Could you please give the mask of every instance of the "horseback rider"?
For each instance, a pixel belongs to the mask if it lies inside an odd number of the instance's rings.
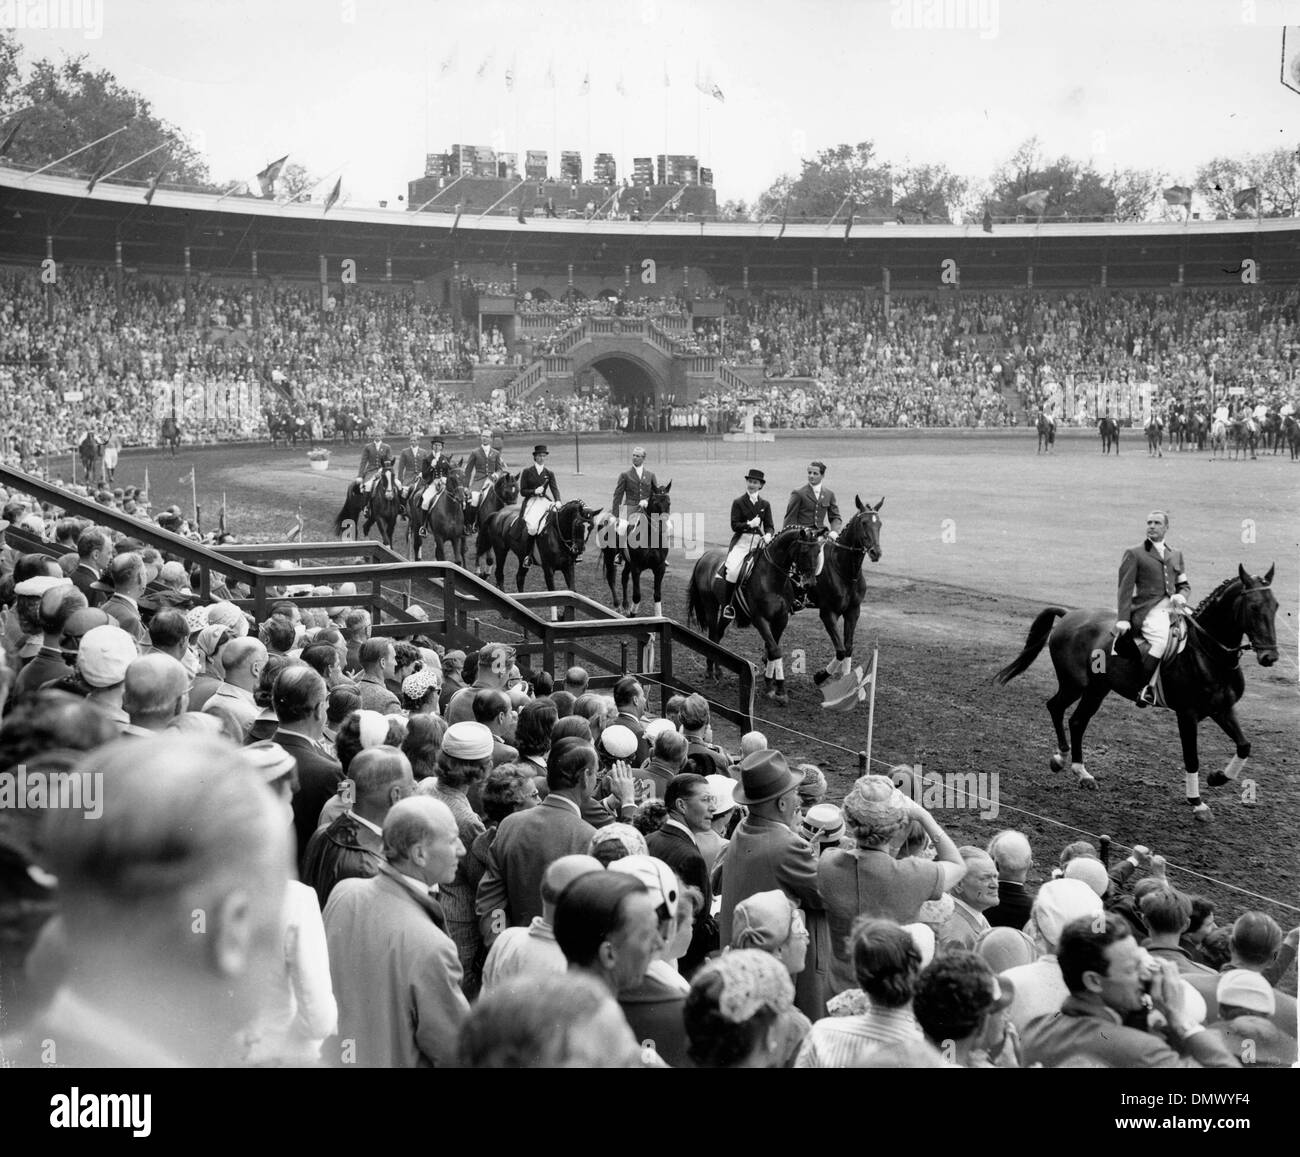
[[[772,510],[769,501],[758,496],[765,483],[764,472],[752,467],[745,477],[746,493],[733,500],[730,518],[733,535],[721,575],[725,583],[722,618],[730,620],[735,618],[734,598],[741,567],[745,558],[769,539],[775,532]]]
[[[796,526],[828,531],[827,538],[833,542],[838,537],[842,524],[835,494],[822,483],[827,469],[825,463],[815,460],[810,463],[807,473],[808,483],[792,492],[784,518],[784,527]],[[824,562],[824,547],[819,546],[813,577],[820,575]],[[804,583],[801,573],[796,572],[793,577],[797,595],[802,595]]]
[[[1154,685],[1156,675],[1169,641],[1171,613],[1176,607],[1181,613],[1186,607],[1186,594],[1190,589],[1181,552],[1164,543],[1168,527],[1168,514],[1156,509],[1147,516],[1145,541],[1139,546],[1125,551],[1119,571],[1117,621],[1115,628],[1117,639],[1133,631],[1140,631],[1142,638],[1132,640],[1142,658],[1145,683],[1136,700],[1137,706],[1145,707],[1155,702]]]
[[[468,496],[467,525],[470,520],[470,512],[476,517],[478,508],[483,492],[496,475],[507,469],[501,453],[494,447],[491,429],[482,429],[480,436],[480,445],[470,453],[466,466],[466,485]]]
[[[533,543],[540,532],[542,520],[546,514],[560,504],[560,496],[554,475],[547,469],[545,462],[549,454],[546,445],[535,445],[533,453],[533,464],[523,470],[520,479],[520,493],[523,500],[523,516],[528,539],[528,551],[524,556],[522,566],[526,570],[532,563]],[[547,492],[553,501],[546,500]]]
[[[383,440],[377,431],[373,441],[364,444],[356,481],[362,493],[369,494],[373,488],[375,480],[386,463],[391,464],[392,454],[390,446]]]
[[[421,502],[422,509],[427,512],[432,506],[437,497],[445,488],[446,477],[452,466],[452,459],[443,452],[445,443],[441,434],[434,434],[431,439],[431,451],[423,457],[419,465],[420,474],[427,484]]]
[[[421,433],[417,430],[411,430],[409,445],[402,450],[398,456],[396,467],[397,479],[401,498],[405,500],[409,495],[412,485],[420,473],[423,453],[420,444]]]
[[[632,452],[632,466],[619,475],[614,491],[610,511],[618,518],[630,519],[636,510],[630,508],[626,517],[621,508],[625,500],[629,507],[643,510],[647,509],[650,496],[658,484],[654,474],[644,468],[646,450],[641,446],[635,446]]]

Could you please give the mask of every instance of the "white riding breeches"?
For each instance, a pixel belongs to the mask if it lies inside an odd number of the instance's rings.
[[[814,577],[819,576],[823,568],[825,557],[825,545],[821,543],[818,547],[816,562],[813,572]]]
[[[421,501],[422,508],[427,512],[431,507],[439,494],[444,490],[445,484],[445,478],[439,477],[433,480],[426,488]]]
[[[1165,598],[1155,605],[1144,617],[1141,626],[1142,635],[1149,644],[1149,652],[1152,657],[1162,657],[1168,645],[1171,625],[1170,609],[1172,605],[1170,598]]]
[[[540,531],[541,522],[546,513],[558,505],[547,498],[535,496],[527,500],[523,514],[526,530],[531,535],[537,535]]]
[[[738,582],[739,572],[744,560],[762,541],[762,536],[757,533],[742,536],[727,554],[724,566],[726,581],[733,583]]]

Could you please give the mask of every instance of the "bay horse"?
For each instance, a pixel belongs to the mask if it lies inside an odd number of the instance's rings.
[[[1173,638],[1160,672],[1162,705],[1176,712],[1184,762],[1186,797],[1197,821],[1211,820],[1211,809],[1200,798],[1197,734],[1199,721],[1209,716],[1235,744],[1235,754],[1223,772],[1213,772],[1206,778],[1210,787],[1220,786],[1238,777],[1252,752],[1234,710],[1245,689],[1240,653],[1252,648],[1261,667],[1271,667],[1278,659],[1274,620],[1279,604],[1271,589],[1274,566],[1263,577],[1251,576],[1239,565],[1238,573],[1219,584],[1185,620],[1188,626],[1185,646],[1179,651]],[[1056,734],[1058,752],[1051,757],[1052,770],[1062,770],[1068,758],[1082,788],[1097,787],[1084,765],[1082,745],[1086,727],[1109,691],[1134,701],[1146,682],[1139,654],[1131,642],[1112,653],[1114,611],[1073,610],[1051,605],[1035,618],[1020,656],[997,673],[994,680],[1002,685],[1027,670],[1047,643],[1058,680],[1058,691],[1046,701]],[[1069,720],[1070,743],[1067,748],[1063,714],[1075,701],[1081,701]]]
[[[1038,453],[1051,453],[1054,446],[1056,430],[1053,422],[1044,414],[1040,412],[1037,421],[1038,445]]]
[[[334,533],[342,535],[345,522],[351,521],[356,529],[357,538],[366,537],[373,526],[378,524],[384,544],[392,548],[397,519],[402,512],[402,504],[398,493],[391,459],[385,459],[368,497],[362,492],[359,484],[354,481],[350,484],[343,507],[333,520]]]
[[[1100,435],[1103,445],[1103,453],[1108,455],[1113,444],[1116,455],[1119,455],[1119,427],[1116,420],[1108,415],[1100,420],[1098,426]]]
[[[1258,443],[1260,430],[1259,423],[1253,418],[1239,418],[1231,423],[1232,443],[1232,455],[1235,460],[1248,449],[1252,460],[1256,460],[1257,456],[1256,451]]]
[[[752,568],[742,587],[744,606],[737,608],[735,622],[741,626],[754,626],[763,641],[765,656],[764,680],[766,697],[781,706],[788,705],[780,640],[789,621],[793,599],[791,572],[797,569],[807,583],[811,578],[821,537],[812,527],[783,528],[759,551]],[[726,558],[726,550],[716,549],[704,553],[694,564],[689,592],[687,622],[696,621],[714,643],[719,643],[730,621],[722,617],[723,580],[717,576]],[[715,670],[710,664],[706,670],[711,677]]]
[[[489,577],[489,562],[484,557],[493,558],[485,529],[488,521],[492,515],[515,504],[519,498],[518,476],[505,471],[500,471],[491,476],[489,484],[483,489],[480,501],[476,506],[467,503],[465,510],[465,534],[476,529],[475,564],[478,576],[485,579]],[[462,557],[465,552],[462,546]]]
[[[1288,415],[1283,422],[1282,437],[1286,442],[1289,448],[1291,460],[1297,460],[1300,456],[1300,421],[1293,415]]]
[[[453,560],[458,566],[464,567],[465,509],[467,495],[463,471],[458,464],[447,468],[442,468],[434,477],[416,484],[407,500],[408,534],[412,541],[412,560],[419,560],[423,537],[426,533],[433,541],[436,561],[444,561],[443,543],[450,543]],[[440,476],[445,479],[444,489],[434,500],[426,513],[421,504],[425,490]]]
[[[1168,440],[1171,446],[1171,451],[1176,448],[1181,453],[1185,448],[1185,442],[1188,426],[1186,415],[1182,411],[1174,410],[1169,412],[1167,419]]]
[[[642,598],[641,587],[641,573],[648,569],[652,571],[654,582],[653,591],[654,615],[662,617],[662,587],[669,549],[670,482],[661,488],[653,484],[646,510],[635,512],[629,520],[624,542],[618,542],[616,514],[612,511],[602,519],[598,531],[601,536],[605,579],[610,591],[612,605],[619,609],[620,603],[616,588],[616,567],[622,562],[622,591],[621,608],[625,615],[629,613],[628,589],[630,578],[632,585],[631,618],[638,614]]]
[[[174,416],[170,415],[164,419],[161,429],[161,443],[170,448],[171,457],[175,459],[180,441],[180,430]]]
[[[1261,441],[1264,449],[1276,455],[1282,444],[1282,421],[1280,413],[1276,410],[1269,408],[1261,427]]]
[[[819,685],[836,674],[847,674],[851,667],[855,631],[866,590],[866,580],[863,569],[866,558],[876,563],[881,559],[880,535],[882,524],[879,514],[884,498],[873,507],[865,505],[855,494],[856,513],[844,526],[837,540],[826,540],[823,545],[825,562],[809,591],[810,601],[817,609],[823,625],[835,650],[836,671],[829,666],[814,676],[814,682]]]
[[[1163,429],[1158,418],[1154,414],[1145,427],[1149,456],[1163,457]]]
[[[509,509],[490,514],[480,532],[480,537],[485,536],[495,558],[495,580],[498,588],[504,590],[504,573],[508,553],[513,553],[519,561],[516,577],[516,590],[522,593],[526,583],[527,571],[523,563],[531,548],[536,550],[548,592],[556,589],[555,572],[562,574],[565,585],[558,589],[575,590],[575,563],[582,554],[600,508],[588,508],[581,499],[571,499],[546,516],[534,543],[531,547],[521,511]]]

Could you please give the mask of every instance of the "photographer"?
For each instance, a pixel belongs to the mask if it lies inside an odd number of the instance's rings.
[[[1069,994],[1058,1011],[1032,1019],[1023,1037],[1024,1064],[1056,1067],[1068,1059],[1086,1057],[1113,1067],[1240,1067],[1219,1035],[1187,1019],[1184,992],[1174,963],[1155,960],[1140,949],[1127,924],[1112,913],[1103,917],[1086,917],[1071,922],[1062,932],[1056,956]],[[1129,1027],[1146,1012],[1148,1028]],[[1163,1022],[1158,1030],[1154,1014]]]

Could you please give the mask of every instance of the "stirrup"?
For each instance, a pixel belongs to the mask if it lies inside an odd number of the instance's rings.
[[[1156,704],[1155,690],[1152,684],[1147,683],[1139,692],[1135,700],[1136,706],[1143,709]]]
[[[721,615],[722,618],[729,621],[734,620],[736,616],[736,611],[734,605],[730,602],[722,608]]]

